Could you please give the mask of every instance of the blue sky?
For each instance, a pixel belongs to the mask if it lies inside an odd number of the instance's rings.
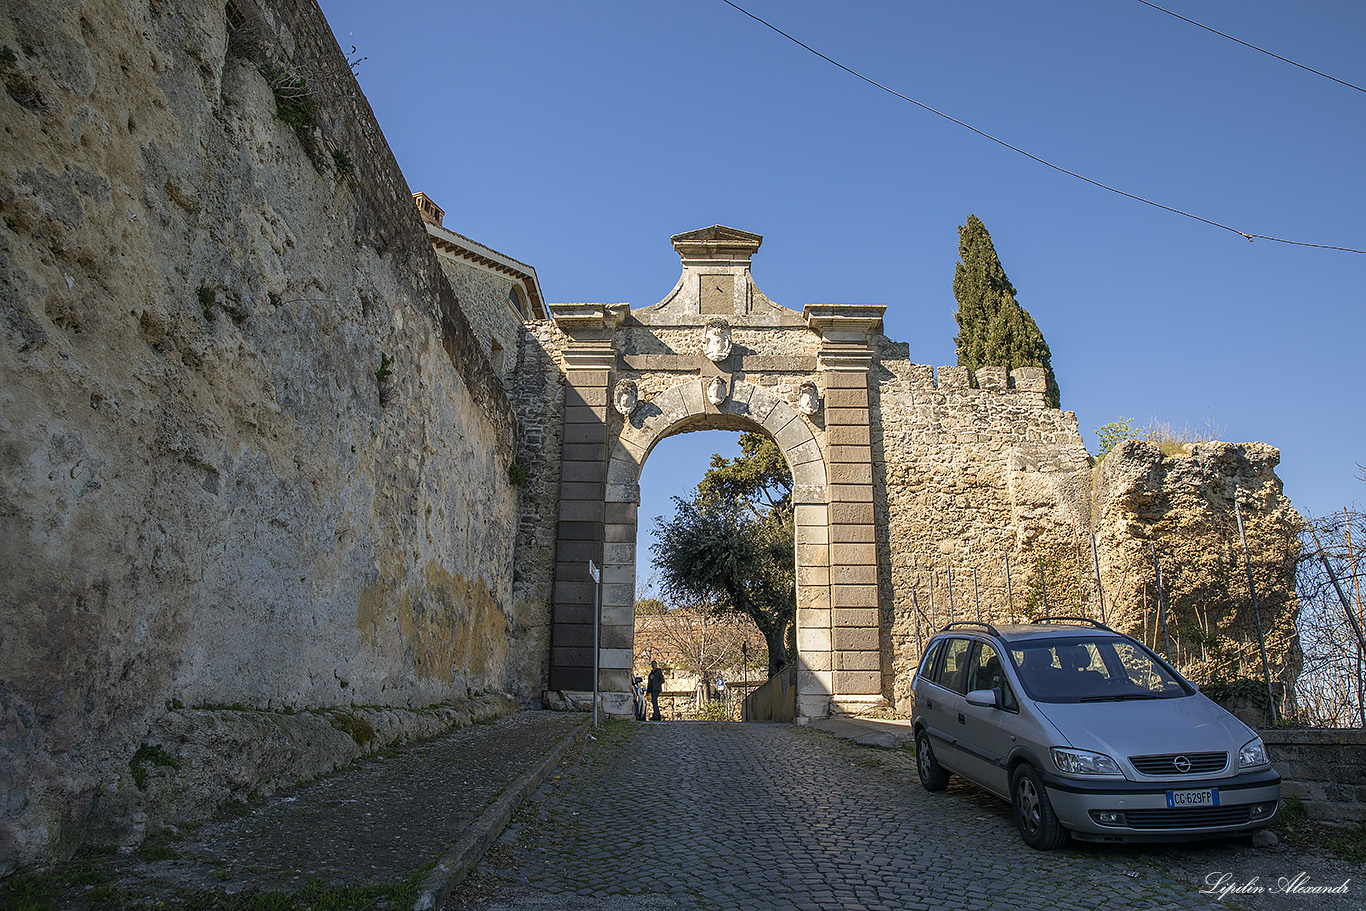
[[[1112,194],[1058,173],[861,82],[716,0],[677,2],[322,2],[339,42],[366,57],[357,75],[412,189],[424,191],[445,208],[448,227],[535,266],[548,300],[655,303],[671,289],[680,270],[670,235],[718,223],[764,235],[752,272],[768,297],[797,311],[812,301],[886,304],[885,334],[909,344],[914,362],[954,364],[956,229],[973,212],[987,225],[1009,277],[1051,346],[1064,409],[1074,410],[1092,450],[1095,428],[1118,417],[1221,429],[1221,438],[1277,445],[1286,492],[1300,510],[1317,516],[1366,499],[1356,465],[1366,460],[1361,349],[1366,341],[1366,256],[1256,241]],[[1366,250],[1366,96],[1128,0],[982,0],[976,3],[743,1],[740,5],[866,76],[1072,171],[1249,233]],[[1165,0],[1171,10],[1352,83],[1366,86],[1366,5],[1354,0]],[[664,441],[645,468],[641,526],[697,480],[726,435],[695,434]]]

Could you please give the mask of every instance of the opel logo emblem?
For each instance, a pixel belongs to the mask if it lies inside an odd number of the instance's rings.
[[[1189,772],[1192,766],[1191,760],[1184,756],[1178,756],[1173,760],[1173,764],[1177,771],[1184,773]]]

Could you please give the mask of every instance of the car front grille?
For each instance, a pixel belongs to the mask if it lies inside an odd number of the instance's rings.
[[[1134,809],[1125,811],[1124,815],[1128,826],[1135,829],[1196,829],[1238,825],[1250,822],[1250,807],[1245,805],[1231,807]]]
[[[1131,763],[1141,774],[1153,776],[1175,776],[1212,773],[1222,771],[1228,764],[1228,752],[1208,752],[1203,753],[1169,754],[1129,757]],[[1190,763],[1188,768],[1179,768],[1181,758]]]

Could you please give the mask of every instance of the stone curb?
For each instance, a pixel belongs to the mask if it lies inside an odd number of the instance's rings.
[[[516,809],[541,784],[574,744],[584,742],[590,723],[585,721],[553,746],[536,765],[519,776],[442,857],[424,879],[415,902],[414,911],[434,911],[444,905],[454,887],[463,880],[507,825]]]

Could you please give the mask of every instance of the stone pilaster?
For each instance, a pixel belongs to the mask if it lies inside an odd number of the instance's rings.
[[[607,412],[615,353],[610,334],[612,313],[599,305],[582,305],[557,314],[555,323],[571,337],[561,352],[566,377],[556,567],[553,597],[549,686],[552,690],[592,691],[595,585],[589,573],[589,560],[601,567],[604,561],[605,521],[604,499],[609,452],[607,446]]]
[[[805,308],[808,324],[824,338],[818,357],[824,400],[828,474],[828,504],[831,691],[833,707],[852,710],[881,699],[882,687],[878,573],[869,404],[870,370],[874,359],[869,334],[878,329],[885,307],[869,305],[824,305]]]

